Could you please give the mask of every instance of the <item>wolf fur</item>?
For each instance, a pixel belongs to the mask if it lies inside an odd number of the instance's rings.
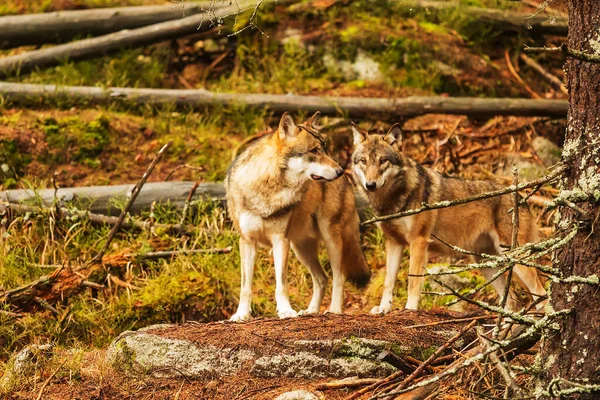
[[[318,259],[319,242],[323,241],[327,249],[332,269],[333,281],[332,299],[329,312],[342,313],[344,281],[348,279],[359,287],[366,285],[370,277],[370,271],[361,249],[359,222],[351,183],[337,163],[327,155],[323,139],[313,125],[318,112],[304,124],[296,125],[290,115],[285,113],[282,117],[277,131],[262,138],[246,149],[231,165],[225,182],[229,214],[240,233],[241,281],[240,301],[237,312],[231,317],[231,321],[243,321],[251,318],[252,279],[258,244],[272,248],[275,267],[277,314],[281,318],[298,316],[289,303],[287,284],[287,263],[290,246],[299,260],[310,272],[313,284],[313,295],[309,306],[301,314],[318,314],[325,292],[328,278]]]
[[[510,245],[512,230],[511,214],[507,212],[512,206],[511,195],[504,195],[462,205],[434,210],[398,219],[378,222],[386,238],[386,273],[382,298],[380,304],[371,310],[372,314],[388,313],[392,308],[393,291],[405,246],[409,247],[410,256],[407,309],[418,309],[423,278],[414,275],[422,275],[430,253],[451,256],[456,255],[450,248],[434,239],[433,234],[446,242],[473,252],[499,255],[503,251],[501,245]],[[482,193],[500,188],[498,184],[488,181],[472,181],[446,176],[422,166],[413,160],[403,155],[400,146],[402,135],[398,125],[394,125],[386,135],[369,134],[353,124],[354,151],[352,157],[354,175],[377,215],[386,215],[420,207],[424,203],[452,200]],[[531,214],[526,207],[519,207],[520,226],[518,240],[521,245],[536,241],[538,237],[538,231]],[[541,283],[536,269],[516,265],[513,270],[534,296],[544,296],[546,293]],[[492,282],[492,286],[502,297],[506,284],[506,277],[502,276]],[[487,280],[498,271],[497,267],[480,270]],[[507,300],[507,308],[516,309],[516,302],[512,293]],[[537,308],[543,308],[543,301]]]

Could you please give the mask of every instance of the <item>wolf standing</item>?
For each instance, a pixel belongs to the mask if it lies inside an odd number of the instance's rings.
[[[405,246],[409,246],[410,256],[407,309],[417,309],[420,297],[423,269],[427,262],[428,252],[453,256],[451,249],[441,243],[432,240],[431,236],[435,235],[444,241],[473,252],[499,255],[502,251],[501,244],[510,244],[512,230],[511,217],[508,211],[511,207],[510,195],[489,198],[468,204],[428,211],[420,214],[377,223],[386,237],[386,273],[381,303],[370,311],[373,315],[391,311],[394,286]],[[478,194],[500,188],[497,184],[487,181],[470,181],[449,177],[425,168],[402,154],[400,146],[401,131],[398,125],[394,125],[386,135],[371,135],[352,125],[354,139],[353,170],[377,215],[386,215],[420,207],[424,203],[452,200]],[[514,271],[534,296],[544,296],[546,292],[540,282],[536,269],[515,265]],[[518,241],[522,244],[535,241],[538,235],[530,210],[519,208],[520,227]],[[491,283],[500,296],[504,294],[506,279],[501,276]],[[497,272],[499,268],[490,268],[480,270],[488,280]],[[516,301],[509,296],[507,303],[507,308],[516,309]],[[542,308],[545,303],[540,303],[537,308]]]
[[[231,165],[225,182],[229,213],[240,234],[241,280],[240,302],[236,313],[231,317],[231,321],[244,321],[250,318],[253,273],[257,249],[257,245],[272,246],[275,267],[277,314],[281,318],[298,316],[290,305],[287,287],[287,262],[290,245],[300,261],[310,272],[313,284],[313,294],[309,307],[300,314],[318,314],[325,293],[327,276],[318,259],[319,242],[324,240],[329,256],[333,277],[332,299],[329,312],[342,313],[344,283],[347,278],[358,286],[366,285],[371,275],[360,246],[359,219],[356,209],[352,187],[347,178],[341,178],[343,170],[326,152],[323,139],[313,125],[318,113],[305,123],[296,125],[288,113],[283,114],[277,131],[260,139],[240,155]]]

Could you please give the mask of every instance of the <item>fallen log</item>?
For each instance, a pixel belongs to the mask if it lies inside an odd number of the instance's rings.
[[[83,101],[89,104],[106,104],[118,101],[130,105],[161,105],[168,104],[187,108],[202,108],[208,106],[226,106],[237,105],[261,109],[268,108],[276,113],[304,111],[310,114],[319,111],[325,115],[339,116],[343,115],[358,118],[395,121],[401,117],[412,117],[425,114],[455,114],[476,117],[485,117],[501,115],[526,116],[545,116],[559,118],[567,117],[568,100],[536,100],[532,99],[417,96],[402,98],[323,97],[315,96],[241,93],[223,93],[211,92],[203,89],[191,90],[128,88],[105,88],[97,87],[44,85],[0,82],[0,95],[13,104],[39,104],[40,100]]]
[[[125,30],[97,37],[18,54],[0,59],[0,76],[6,76],[17,73],[24,74],[36,68],[43,68],[57,65],[66,60],[76,61],[100,56],[127,48],[144,46],[203,32],[214,26],[213,22],[218,21],[219,27],[230,17],[237,15],[244,11],[254,9],[257,5],[256,0],[238,0],[234,4],[216,9],[209,13],[202,13],[175,20],[163,22],[131,30]],[[223,26],[219,29],[227,30]]]
[[[105,8],[19,15],[0,17],[0,48],[11,48],[29,45],[38,45],[50,43],[59,43],[71,40],[79,36],[99,36],[127,29],[134,29],[162,22],[178,19],[208,11],[214,11],[223,7],[221,3],[212,4],[208,2],[166,5]]]
[[[481,19],[485,22],[491,22],[500,29],[506,31],[523,32],[527,32],[535,34],[543,34],[565,36],[568,34],[568,19],[560,15],[553,15],[549,16],[545,13],[519,12],[489,8],[485,8],[470,6],[465,6],[455,2],[421,0],[415,1],[395,0],[399,6],[409,11],[415,10],[420,11],[426,10],[430,13],[437,13],[455,9],[461,13],[472,17]]]

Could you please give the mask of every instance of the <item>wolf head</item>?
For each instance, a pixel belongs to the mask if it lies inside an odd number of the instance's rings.
[[[326,154],[325,145],[325,141],[314,127],[315,122],[320,113],[316,113],[308,120],[304,124],[296,125],[291,116],[286,111],[281,118],[276,134],[276,139],[280,147],[280,153],[284,155],[283,168],[289,177],[298,181],[304,181],[310,179],[317,181],[322,180],[332,181],[343,175],[343,169],[331,158]]]
[[[354,150],[352,157],[353,167],[353,172],[358,178],[364,189],[373,192],[383,187],[389,180],[403,172],[404,160],[400,148],[402,137],[402,133],[398,124],[393,125],[386,135],[372,134],[362,130],[352,123]]]

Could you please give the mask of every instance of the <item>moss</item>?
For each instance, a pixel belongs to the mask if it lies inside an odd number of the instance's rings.
[[[0,177],[2,186],[6,189],[8,189],[16,186],[18,181],[23,174],[25,166],[31,162],[31,156],[25,152],[20,150],[18,142],[15,140],[0,139]]]

